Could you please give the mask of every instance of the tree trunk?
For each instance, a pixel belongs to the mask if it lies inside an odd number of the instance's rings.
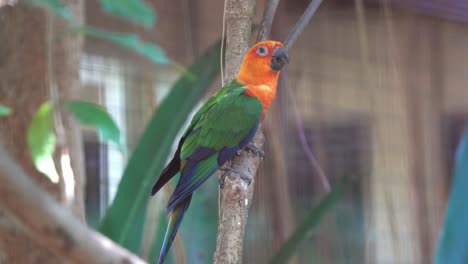
[[[59,118],[65,129],[61,135],[56,153],[70,153],[75,184],[73,189],[74,197],[70,199],[64,196],[63,178],[58,185],[51,183],[48,178],[36,171],[29,155],[27,143],[27,130],[33,115],[42,103],[51,99],[51,83],[55,83],[55,89],[56,98],[62,100],[71,98],[77,93],[79,86],[79,61],[82,43],[82,37],[71,34],[63,20],[38,8],[22,4],[11,7],[1,7],[0,12],[0,43],[2,43],[0,51],[0,102],[11,108],[13,112],[12,116],[0,118],[0,142],[12,156],[37,183],[40,187],[45,189],[58,200],[72,208],[75,213],[83,219],[83,189],[84,183],[82,163],[82,150],[79,129],[69,121],[68,117]],[[47,250],[34,243],[23,230],[0,210],[0,263],[62,263]],[[83,2],[79,0],[66,1],[78,21],[82,20],[82,14]],[[50,67],[48,67],[48,58],[50,58]],[[53,69],[52,73],[48,72],[49,68]]]

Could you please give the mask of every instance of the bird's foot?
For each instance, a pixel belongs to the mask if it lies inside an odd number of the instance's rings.
[[[263,158],[265,156],[265,152],[262,149],[258,148],[256,144],[252,142],[251,142],[244,148],[250,151],[261,158]]]
[[[252,177],[248,175],[243,172],[230,167],[225,165],[218,169],[221,171],[224,171],[224,173],[220,176],[219,181],[220,188],[223,188],[224,186],[225,180],[229,173],[231,173],[234,175],[239,177],[249,185],[250,185],[253,179]]]

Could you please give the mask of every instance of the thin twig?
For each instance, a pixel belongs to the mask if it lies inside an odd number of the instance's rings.
[[[134,263],[141,264],[145,262],[100,234],[89,229],[74,216],[71,211],[61,205],[35,182],[30,176],[26,175],[24,171],[7,153],[4,148],[0,146],[0,189],[0,206],[16,221],[24,228],[34,241],[43,246],[58,256],[63,262],[82,263],[92,264],[97,263]]]
[[[266,7],[263,14],[263,18],[261,23],[261,27],[258,33],[257,40],[257,42],[264,40],[267,40],[270,36],[271,29],[272,27],[273,21],[279,1],[280,0],[268,0]]]
[[[300,142],[301,142],[301,146],[313,168],[317,173],[324,188],[328,193],[331,189],[329,181],[326,175],[320,165],[307,141],[303,124],[303,119],[298,108],[296,100],[294,95],[290,86],[286,84],[285,87],[289,96],[290,96],[294,111],[296,128]],[[321,1],[317,2],[312,1],[307,9],[296,25],[290,33],[286,41],[289,43],[290,48],[296,39],[298,35],[302,32],[305,26],[308,22],[319,6]],[[287,72],[282,72],[283,80],[286,80]],[[282,83],[287,83],[286,81]],[[294,37],[294,40],[291,39]]]
[[[286,89],[289,95],[294,112],[297,133],[303,149],[309,161],[317,172],[321,182],[325,190],[329,192],[331,189],[329,181],[321,167],[318,161],[315,157],[312,150],[307,141],[303,124],[303,120],[293,93],[291,87],[287,86]]]
[[[224,0],[223,11],[222,30],[221,40],[220,57],[220,66],[221,82],[222,86],[225,86],[224,64],[224,56],[223,56],[225,52],[224,50],[225,46],[225,42],[226,24],[226,2],[228,1]]]
[[[304,13],[294,27],[287,38],[284,43],[286,49],[289,50],[291,46],[292,46],[304,29],[307,24],[308,24],[310,20],[317,10],[320,5],[322,1],[323,0],[312,0],[308,7],[307,8]]]

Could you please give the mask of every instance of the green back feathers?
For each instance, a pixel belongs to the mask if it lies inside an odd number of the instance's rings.
[[[252,129],[258,126],[263,110],[261,102],[255,97],[251,97],[245,94],[245,87],[235,80],[220,90],[203,105],[193,118],[190,128],[191,132],[182,146],[181,155],[181,159],[186,159],[201,147],[208,148],[218,151],[224,147],[230,148],[237,145],[242,142]]]

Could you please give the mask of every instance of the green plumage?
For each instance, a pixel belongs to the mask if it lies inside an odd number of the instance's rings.
[[[232,147],[240,143],[247,135],[253,127],[258,126],[262,112],[262,104],[258,98],[246,95],[244,86],[235,81],[233,81],[220,90],[203,105],[193,118],[189,127],[193,132],[187,136],[187,138],[182,146],[181,159],[188,158],[198,147],[207,147],[212,149],[219,150],[224,147]]]
[[[174,157],[161,174],[153,189],[152,194],[156,192],[175,175],[181,175],[175,190],[169,199],[168,210],[171,216],[162,250],[158,263],[162,263],[174,238],[183,216],[189,205],[193,191],[197,188],[211,175],[215,172],[240,149],[246,146],[252,139],[259,125],[263,110],[262,104],[258,98],[250,96],[245,93],[246,89],[242,84],[234,80],[214,94],[196,113],[180,141]]]

